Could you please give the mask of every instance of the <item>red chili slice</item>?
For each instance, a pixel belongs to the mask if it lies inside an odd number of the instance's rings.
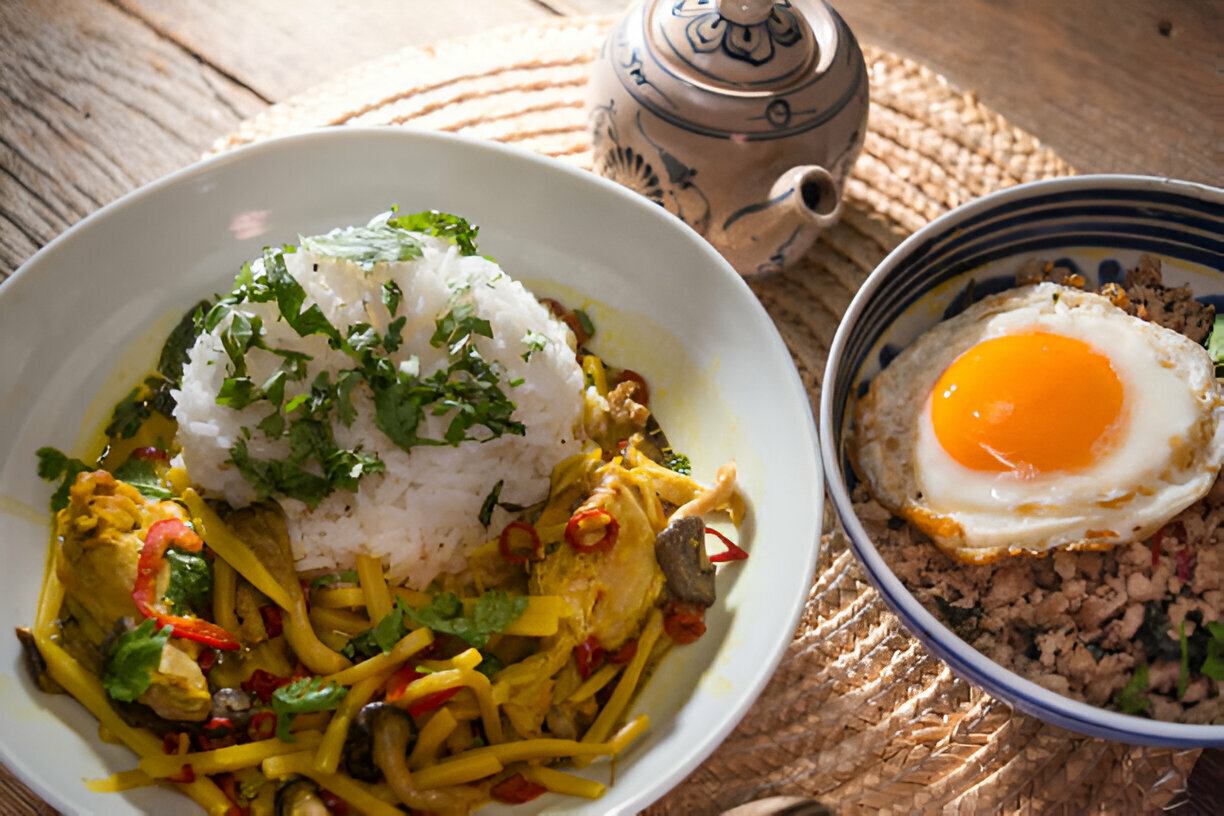
[[[133,450],[131,456],[141,459],[151,461],[168,461],[168,456],[165,451],[152,446],[138,448]]]
[[[579,674],[583,679],[587,679],[598,668],[605,658],[606,652],[595,636],[591,635],[582,643],[576,647],[574,653]]]
[[[624,369],[617,376],[614,381],[615,385],[623,382],[630,381],[637,385],[637,390],[632,396],[632,400],[643,406],[648,406],[650,398],[650,389],[645,379],[635,371],[628,369]]]
[[[407,708],[408,713],[414,716],[420,716],[441,707],[446,702],[457,694],[462,689],[461,685],[443,690],[427,696],[416,702]]]
[[[575,336],[578,346],[584,345],[590,338],[577,316],[561,302],[550,298],[541,298],[540,303],[548,308],[553,315],[567,324]]]
[[[424,675],[418,672],[410,665],[405,665],[395,672],[389,679],[386,686],[385,701],[389,703],[393,703],[402,697],[410,683]]]
[[[676,643],[682,645],[692,643],[701,637],[706,631],[704,620],[705,608],[698,604],[681,601],[670,601],[663,607],[664,617],[664,629],[667,635]]]
[[[153,524],[148,531],[139,557],[137,575],[131,596],[138,610],[147,618],[155,618],[159,628],[172,627],[174,636],[188,639],[224,650],[237,650],[241,645],[236,637],[221,627],[200,618],[188,618],[163,612],[155,606],[157,578],[165,564],[164,552],[172,544],[190,552],[200,552],[203,547],[203,540],[179,519],[164,519]]]
[[[636,653],[638,646],[638,641],[635,639],[625,644],[608,658],[609,662],[616,665],[626,664],[632,660]]]
[[[256,712],[252,717],[248,729],[248,733],[252,741],[257,741],[269,739],[276,733],[277,722],[275,713],[268,710]]]
[[[564,535],[568,543],[576,550],[580,552],[608,551],[615,545],[619,531],[619,524],[613,516],[602,508],[589,508],[573,515],[566,526]],[[581,536],[583,532],[583,523],[591,519],[605,519],[604,535],[592,544],[584,543]]]
[[[1161,546],[1164,533],[1164,529],[1162,528],[1152,535],[1151,542],[1152,564],[1153,569],[1159,565],[1161,551]]]
[[[541,551],[541,543],[537,532],[533,526],[525,522],[519,521],[512,521],[502,531],[499,537],[499,551],[506,561],[513,564],[524,563],[539,556]],[[513,531],[524,531],[531,538],[531,550],[530,555],[522,554],[514,550],[512,546]]]
[[[520,774],[516,774],[493,786],[490,792],[491,797],[506,804],[522,804],[530,801],[545,793],[547,789],[537,783],[528,780]]]
[[[712,528],[708,527],[704,528],[705,533],[714,535],[722,541],[727,548],[725,552],[709,556],[709,561],[713,563],[719,563],[744,560],[748,558],[748,553],[739,547],[723,534]]]
[[[265,703],[269,702],[275,690],[292,682],[294,678],[277,676],[263,669],[255,669],[249,677],[241,683],[242,690],[255,694]]]

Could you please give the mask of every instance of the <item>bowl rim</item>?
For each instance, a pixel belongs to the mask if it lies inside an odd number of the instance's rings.
[[[903,626],[960,676],[1020,710],[1082,734],[1143,745],[1179,747],[1224,746],[1224,725],[1173,723],[1107,710],[1051,691],[1023,677],[970,646],[917,601],[884,560],[858,518],[845,485],[841,447],[836,444],[844,417],[833,417],[833,387],[822,388],[820,407],[820,448],[827,489],[854,552],[887,605],[899,616]],[[972,217],[1006,203],[1051,193],[1084,193],[1105,187],[1142,191],[1161,190],[1224,205],[1224,189],[1205,184],[1156,176],[1121,174],[1098,174],[1040,180],[1016,185],[983,196],[935,218],[906,238],[877,265],[856,293],[839,324],[830,349],[822,384],[829,385],[836,381],[848,339],[867,304],[882,287],[891,273],[935,234],[939,234]]]
[[[771,332],[762,339],[780,359],[791,360],[783,338],[748,284],[716,250],[680,218],[624,186],[577,167],[518,146],[468,135],[388,126],[345,126],[320,128],[268,138],[201,159],[140,186],[86,215],[34,252],[0,284],[0,298],[19,299],[39,283],[35,271],[55,259],[56,254],[104,221],[149,198],[197,181],[225,167],[278,152],[303,149],[313,143],[388,141],[398,142],[449,143],[459,150],[485,153],[528,165],[548,177],[573,179],[639,213],[662,222],[717,271],[724,284],[739,292],[753,319]],[[778,642],[766,661],[757,662],[746,674],[752,675],[728,714],[709,724],[698,750],[688,750],[683,756],[661,757],[656,784],[630,791],[617,806],[623,812],[640,809],[665,795],[710,756],[745,717],[782,663],[806,603],[806,590],[800,590],[785,605],[785,618],[777,621]],[[801,531],[804,550],[793,564],[809,585],[821,550],[824,478],[819,455],[819,435],[804,385],[792,361],[787,379],[772,384],[793,395],[806,421],[791,429],[797,446],[814,454],[808,467],[812,482],[804,487],[811,510]],[[0,741],[0,760],[29,787],[64,811],[76,806],[23,760],[12,741]],[[667,723],[652,726],[662,734]]]

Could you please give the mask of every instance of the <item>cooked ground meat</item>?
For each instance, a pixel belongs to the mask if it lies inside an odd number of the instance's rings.
[[[1153,539],[1101,552],[1057,551],[1043,558],[1015,557],[980,566],[961,564],[948,557],[920,532],[874,502],[861,484],[853,496],[860,519],[885,560],[913,595],[964,640],[996,662],[1050,690],[1093,704],[1176,722],[1224,724],[1224,638],[1213,637],[1208,624],[1224,625],[1224,480],[1219,480],[1206,496],[1165,525]],[[1125,273],[1125,288],[1109,283],[1100,291],[1120,308],[1203,342],[1213,326],[1214,308],[1194,300],[1188,287],[1164,287],[1158,258],[1143,255],[1136,268]],[[1084,278],[1067,268],[1033,260],[1016,272],[1018,284],[1052,281],[1084,289]],[[1131,680],[1147,672],[1147,689]]]

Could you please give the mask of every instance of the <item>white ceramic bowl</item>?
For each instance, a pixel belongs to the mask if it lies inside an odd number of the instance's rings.
[[[481,227],[479,247],[536,290],[588,308],[598,329],[594,346],[604,357],[641,371],[651,382],[657,414],[676,448],[691,455],[697,477],[711,479],[720,462],[735,458],[752,507],[744,533],[752,557],[723,569],[707,635],[692,646],[675,650],[634,705],[653,719],[649,733],[616,762],[615,781],[602,801],[582,802],[549,795],[513,812],[632,813],[648,805],[695,768],[737,723],[773,672],[794,630],[814,569],[820,530],[822,484],[815,428],[805,391],[773,323],[742,280],[716,252],[678,219],[622,187],[546,158],[487,142],[397,129],[342,129],[265,142],[191,167],[99,210],[39,252],[0,288],[0,405],[0,534],[5,562],[0,574],[0,630],[7,633],[33,619],[48,543],[50,485],[36,477],[35,449],[48,444],[81,456],[83,441],[104,424],[110,408],[154,362],[158,346],[177,316],[201,298],[226,290],[241,263],[268,245],[348,224],[361,223],[395,203],[405,212],[433,208],[460,214]],[[82,781],[133,767],[134,754],[98,740],[94,718],[69,697],[41,694],[23,668],[16,638],[6,633],[0,647],[0,760],[63,812],[119,813],[198,813],[190,799],[157,788],[105,795],[88,793]],[[591,776],[609,781],[610,764],[590,767]]]
[[[958,208],[917,231],[883,260],[855,296],[834,338],[825,374],[820,413],[822,451],[829,492],[852,545],[874,585],[908,630],[950,665],[957,674],[1023,711],[1078,732],[1138,744],[1181,746],[1224,745],[1224,726],[1174,724],[1108,711],[1051,692],[995,663],[968,645],[916,600],[883,559],[856,516],[849,496],[856,477],[846,460],[844,443],[852,418],[853,402],[894,355],[933,325],[981,296],[1014,286],[1014,274],[1025,258],[1073,262],[1093,286],[1134,267],[1141,252],[1161,256],[1166,285],[1190,284],[1197,297],[1224,305],[1224,190],[1164,179],[1129,176],[1089,176],[1040,182],[1009,188]]]

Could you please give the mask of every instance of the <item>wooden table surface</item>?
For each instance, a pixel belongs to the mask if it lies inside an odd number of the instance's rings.
[[[190,164],[241,121],[335,76],[337,72],[408,45],[421,45],[486,29],[574,15],[621,13],[627,0],[302,0],[0,0],[0,283],[42,246],[94,210],[150,181]],[[920,61],[1050,147],[1080,172],[1122,172],[1164,175],[1217,185],[1224,183],[1224,3],[1219,0],[843,0],[834,3],[861,40]],[[1224,813],[1224,752],[1208,751],[1201,758],[1191,781],[1191,801],[1179,813]],[[0,814],[55,813],[0,767]]]

